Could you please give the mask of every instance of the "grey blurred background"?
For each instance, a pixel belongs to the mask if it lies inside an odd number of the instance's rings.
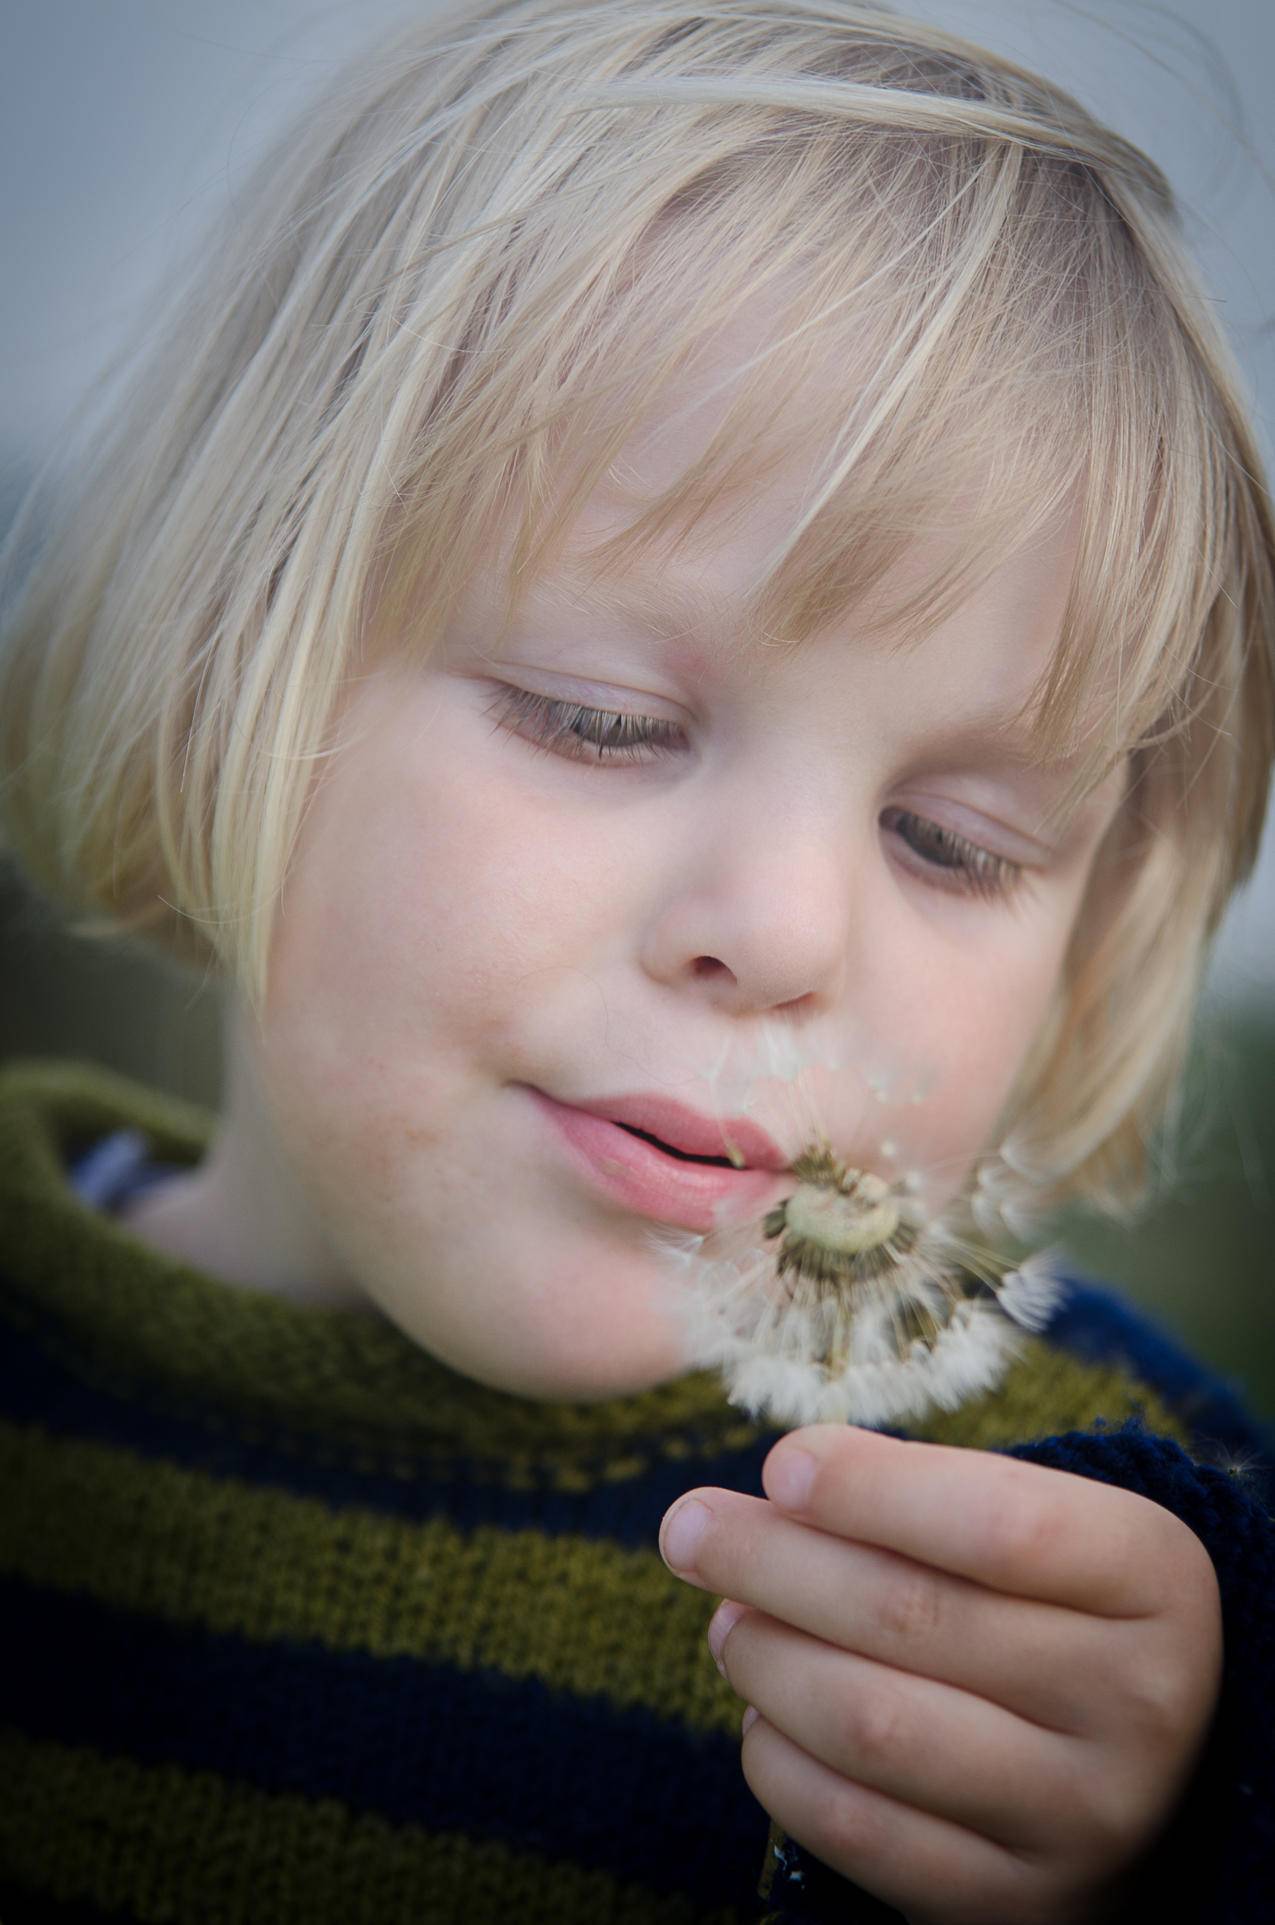
[[[263,140],[375,25],[415,11],[405,0],[351,0],[319,9],[309,0],[43,0],[5,8],[0,23],[0,169],[7,188],[0,206],[0,529],[37,465],[53,455],[112,351],[136,332],[172,264],[241,178]],[[1100,12],[1061,0],[917,0],[904,10],[938,21],[1048,74],[1157,159],[1185,204],[1189,234],[1244,370],[1269,463],[1275,395],[1275,132],[1268,99],[1275,62],[1275,9],[1268,0],[1213,0],[1209,7],[1107,0]],[[1268,831],[1258,875],[1224,928],[1198,1032],[1181,1128],[1159,1148],[1163,1192],[1140,1226],[1128,1233],[1076,1217],[1061,1228],[1078,1262],[1129,1291],[1275,1420],[1275,835]],[[73,941],[0,861],[0,1056],[84,1056],[213,1107],[221,1087],[217,990],[127,948],[115,952]]]

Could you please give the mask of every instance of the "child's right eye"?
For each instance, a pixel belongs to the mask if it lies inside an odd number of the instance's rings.
[[[594,763],[615,759],[638,764],[683,751],[686,742],[680,726],[660,719],[554,700],[503,684],[485,712],[501,727],[567,758]]]

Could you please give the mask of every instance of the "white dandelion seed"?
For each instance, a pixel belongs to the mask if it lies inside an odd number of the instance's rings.
[[[995,1156],[981,1162],[976,1173],[975,1185],[969,1199],[969,1207],[973,1219],[985,1235],[995,1237],[1006,1233],[1023,1243],[1030,1243],[1038,1232],[1041,1216],[1037,1200],[1050,1174],[1042,1167],[1026,1161],[1012,1139],[1006,1140]]]

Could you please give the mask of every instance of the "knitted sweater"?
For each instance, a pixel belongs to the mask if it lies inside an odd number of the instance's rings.
[[[85,1064],[17,1063],[0,1072],[0,1591],[8,1631],[0,1687],[0,1919],[241,1925],[429,1925],[433,1921],[755,1925],[760,1919],[865,1925],[897,1916],[773,1832],[739,1771],[740,1704],[711,1663],[704,1636],[715,1600],[673,1578],[655,1548],[660,1516],[678,1494],[701,1483],[760,1493],[760,1466],[778,1431],[743,1420],[707,1374],[592,1406],[537,1403],[479,1387],[440,1366],[375,1311],[315,1309],[230,1285],[160,1256],[74,1190],[68,1173],[93,1146],[132,1128],[161,1162],[193,1164],[210,1140],[212,1116]],[[1221,1703],[1202,1765],[1127,1914],[1230,1925],[1267,1918],[1275,1868],[1275,1676],[1270,1445],[1229,1391],[1105,1291],[1077,1283],[1043,1339],[1032,1337],[1000,1390],[909,1434],[1013,1454],[1135,1489],[1184,1517],[1213,1554],[1223,1599],[1227,1661]]]

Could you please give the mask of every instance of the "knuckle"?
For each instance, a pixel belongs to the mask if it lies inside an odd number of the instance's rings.
[[[897,1769],[911,1753],[913,1722],[901,1694],[879,1687],[848,1709],[844,1716],[844,1734],[850,1758],[874,1775],[879,1768]]]
[[[1181,1730],[1187,1712],[1181,1667],[1165,1655],[1148,1652],[1124,1674],[1121,1696],[1125,1728],[1144,1748],[1157,1749]]]
[[[1010,1479],[984,1525],[986,1550],[994,1567],[1007,1570],[1038,1564],[1049,1556],[1059,1542],[1064,1528],[1060,1508],[1054,1503],[1041,1497],[1039,1485],[1027,1485],[1017,1479]]]
[[[1109,1775],[1101,1776],[1093,1771],[1092,1762],[1083,1763],[1078,1759],[1068,1777],[1059,1801],[1060,1813],[1075,1861],[1103,1867],[1116,1864],[1129,1855],[1130,1841],[1142,1831],[1146,1814],[1129,1781]]]
[[[1051,1925],[1060,1920],[1085,1915],[1069,1907],[1061,1908],[1057,1881],[1038,1860],[1006,1854],[994,1878],[989,1878],[985,1889],[973,1896],[972,1906],[961,1914],[961,1925]]]
[[[1113,1628],[1095,1655],[1091,1678],[1102,1703],[1102,1721],[1143,1756],[1155,1755],[1191,1721],[1194,1671],[1184,1660],[1182,1649],[1167,1626],[1135,1618]]]
[[[939,1574],[924,1566],[902,1562],[889,1578],[880,1607],[879,1622],[893,1645],[908,1648],[941,1638],[943,1609],[942,1586]]]
[[[854,1785],[835,1785],[820,1795],[813,1815],[820,1838],[826,1840],[829,1848],[827,1856],[848,1866],[876,1862],[886,1854],[889,1842],[885,1835],[883,1808],[877,1801],[864,1797]]]

